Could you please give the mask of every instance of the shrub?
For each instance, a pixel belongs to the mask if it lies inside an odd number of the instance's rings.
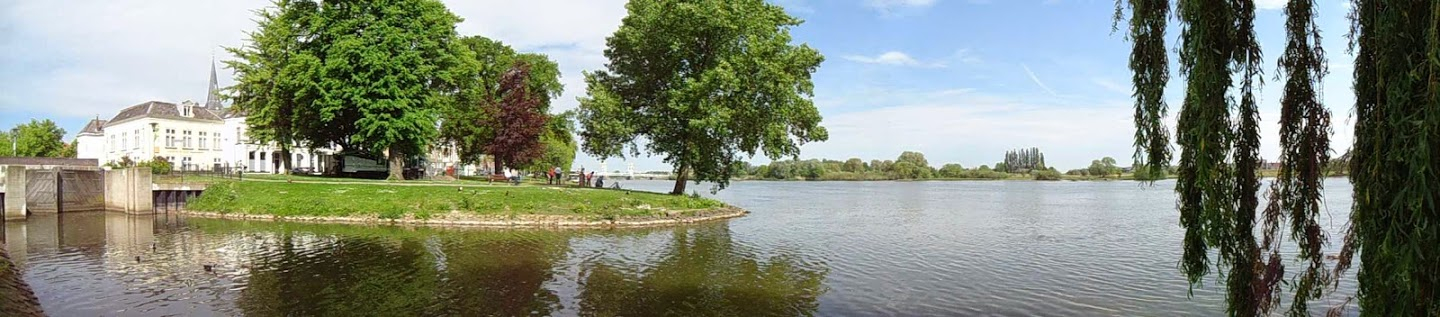
[[[1054,170],[1032,170],[1031,173],[1035,180],[1043,180],[1048,181],[1059,180],[1061,179],[1061,175],[1058,171]]]

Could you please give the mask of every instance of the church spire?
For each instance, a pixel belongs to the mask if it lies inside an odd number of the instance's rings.
[[[216,67],[212,57],[212,67],[209,80],[209,89],[205,107],[210,110],[214,111],[218,111],[222,109],[220,91],[218,85]]]

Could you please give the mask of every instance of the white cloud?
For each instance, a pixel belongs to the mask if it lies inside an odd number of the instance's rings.
[[[1033,82],[1049,94],[1053,96],[1058,94],[1036,76],[1034,72],[1025,64],[1021,64],[1022,68]]]
[[[214,1],[174,0],[77,0],[73,1],[21,1],[0,3],[0,20],[6,21],[4,37],[0,37],[0,65],[7,73],[0,76],[0,86],[7,87],[0,110],[21,110],[67,117],[111,116],[120,108],[149,100],[203,100],[212,53],[219,61],[232,58],[219,47],[243,45],[246,32],[254,29],[253,11],[270,6],[268,0]],[[574,107],[577,92],[583,92],[581,71],[603,67],[604,38],[615,31],[625,13],[624,0],[582,1],[554,0],[515,1],[485,0],[481,1],[448,1],[449,9],[466,20],[457,27],[461,35],[482,35],[506,42],[520,50],[545,53],[560,63],[567,90],[556,103],[557,111]],[[231,83],[231,73],[222,66],[219,73],[222,86]]]
[[[1289,0],[1256,0],[1256,8],[1264,10],[1275,9],[1279,9],[1283,8],[1288,4]]]
[[[923,63],[917,60],[905,53],[896,51],[889,51],[873,57],[869,56],[853,55],[843,56],[847,60],[870,64],[888,65],[897,66],[924,67],[941,68],[946,66],[942,63]]]
[[[1046,97],[1004,96],[965,89],[935,91],[892,91],[875,93],[892,96],[893,103],[877,103],[875,108],[826,116],[822,123],[830,131],[830,142],[807,144],[802,150],[806,158],[835,158],[892,159],[902,151],[915,150],[923,152],[935,166],[956,161],[968,167],[993,164],[1000,159],[1005,150],[1021,147],[1039,147],[1046,152],[1047,159],[1059,168],[1078,168],[1099,157],[1111,156],[1124,161],[1134,151],[1129,146],[1133,132],[1128,105],[1124,99],[1108,101],[1078,100]],[[1084,103],[1093,106],[1077,107],[1071,105]]]

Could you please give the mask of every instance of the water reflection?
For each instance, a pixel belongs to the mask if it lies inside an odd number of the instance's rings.
[[[262,316],[301,315],[461,315],[465,316],[628,315],[813,315],[825,290],[826,265],[794,253],[759,250],[736,242],[727,223],[675,229],[578,231],[442,229],[246,222],[97,212],[41,216],[5,225],[5,244],[50,315],[239,315]]]
[[[828,271],[822,264],[805,262],[796,257],[782,256],[763,259],[737,246],[732,240],[727,226],[705,226],[692,229],[678,229],[673,232],[673,240],[657,262],[644,267],[631,267],[615,261],[596,260],[584,263],[583,289],[580,295],[582,316],[645,316],[649,315],[694,316],[722,315],[729,316],[778,316],[813,315],[818,307],[818,299],[826,290],[822,283]]]

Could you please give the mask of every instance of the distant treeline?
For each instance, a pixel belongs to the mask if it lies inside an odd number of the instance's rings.
[[[792,160],[776,161],[769,164],[757,165],[742,163],[736,166],[735,174],[744,179],[801,180],[907,180],[930,179],[1019,179],[1056,180],[1061,179],[1061,173],[1052,168],[1027,170],[1023,173],[1010,173],[984,165],[969,170],[958,163],[945,164],[938,168],[932,167],[921,152],[905,151],[896,160],[871,160],[867,162],[859,158],[853,158],[843,161],[826,159]],[[1002,162],[998,166],[1006,164]]]

